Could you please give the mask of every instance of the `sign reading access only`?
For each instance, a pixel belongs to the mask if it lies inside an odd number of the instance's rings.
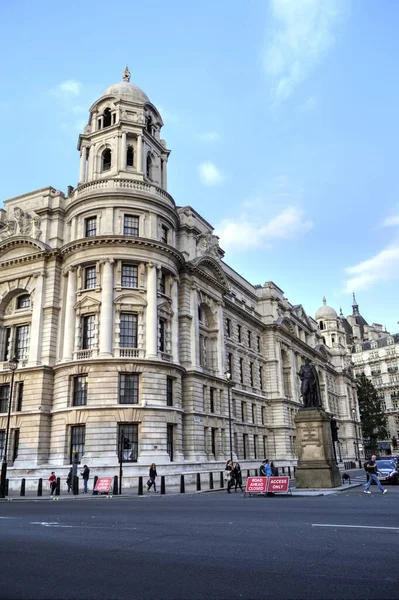
[[[94,491],[101,493],[105,493],[109,492],[113,483],[113,478],[111,477],[105,477],[103,478],[98,478],[98,479],[95,486]]]
[[[286,493],[289,491],[289,483],[290,479],[288,476],[284,476],[280,477],[275,476],[268,478],[268,484],[267,491],[275,493],[281,492]]]
[[[264,477],[248,477],[246,484],[245,492],[248,493],[261,494],[266,492],[268,478]]]

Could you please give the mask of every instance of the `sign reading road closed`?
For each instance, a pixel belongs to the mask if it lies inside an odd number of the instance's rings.
[[[248,477],[246,485],[245,493],[249,493],[258,494],[266,493],[267,482],[268,478],[264,477]]]
[[[108,493],[110,490],[113,483],[113,478],[111,477],[105,477],[103,478],[98,478],[98,479],[95,486],[94,491],[101,493]]]
[[[282,492],[288,493],[289,489],[289,484],[290,478],[285,476],[279,477],[275,476],[268,478],[268,484],[267,491],[275,493]]]

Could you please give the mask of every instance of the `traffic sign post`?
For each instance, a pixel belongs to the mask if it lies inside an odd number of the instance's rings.
[[[113,477],[102,477],[104,478],[99,477],[97,480],[94,490],[95,491],[99,493],[104,493],[108,494],[110,491],[113,484]]]
[[[248,477],[246,484],[245,494],[254,495],[266,495],[269,493],[287,493],[291,494],[290,485],[290,478],[286,475],[281,477]]]

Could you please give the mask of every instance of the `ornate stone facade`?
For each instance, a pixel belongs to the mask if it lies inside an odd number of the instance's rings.
[[[324,346],[315,320],[308,317],[301,306],[292,306],[273,282],[253,287],[223,262],[223,252],[211,226],[192,207],[177,207],[167,190],[167,162],[170,153],[160,136],[163,120],[142,90],[130,83],[130,73],[124,72],[123,81],[110,87],[90,109],[89,123],[79,137],[80,167],[79,185],[66,194],[49,187],[6,201],[0,219],[0,452],[10,380],[8,361],[15,353],[20,361],[16,373],[11,422],[10,477],[28,472],[32,477],[51,469],[66,472],[73,451],[98,474],[115,473],[121,439],[125,478],[133,477],[152,461],[164,465],[163,472],[196,469],[212,464],[219,469],[229,455],[228,386],[225,373],[229,368],[232,375],[231,402],[234,457],[252,467],[266,456],[291,465],[296,461],[295,413],[301,405],[297,372],[307,357],[317,366],[322,390],[324,408],[339,420],[342,444],[337,453],[344,459],[353,458],[350,406],[357,406],[352,373],[344,355]]]

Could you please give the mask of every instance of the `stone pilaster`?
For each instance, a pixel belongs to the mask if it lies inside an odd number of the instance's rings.
[[[158,330],[157,307],[157,270],[156,265],[152,263],[147,263],[147,299],[146,322],[146,358],[157,358],[158,352]]]
[[[31,324],[29,358],[28,366],[33,366],[41,364],[41,356],[43,324],[43,305],[44,285],[45,277],[44,273],[39,273],[35,275],[36,282],[33,300],[32,322]]]
[[[108,259],[101,262],[102,266],[102,285],[101,308],[101,317],[99,337],[99,356],[104,357],[112,356],[113,323],[113,260]]]
[[[76,267],[72,267],[67,272],[68,281],[67,286],[65,310],[65,316],[64,337],[62,359],[64,361],[72,360],[74,348],[75,324],[76,317],[75,316],[76,290],[77,286]]]

